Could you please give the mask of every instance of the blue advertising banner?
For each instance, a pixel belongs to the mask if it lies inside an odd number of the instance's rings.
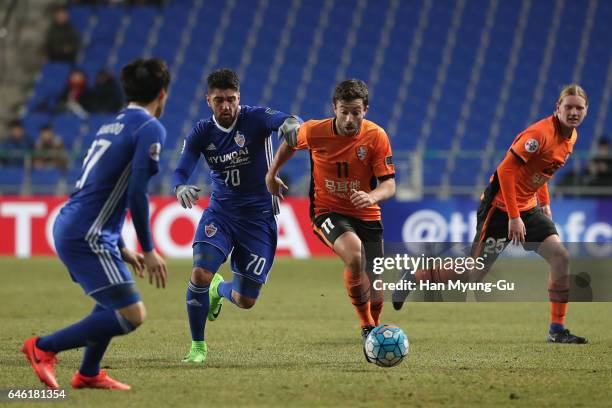
[[[400,202],[392,200],[383,204],[383,221],[385,229],[385,240],[395,242],[419,242],[423,241],[442,242],[469,242],[473,240],[476,229],[476,213],[478,202],[469,198],[452,198],[448,200],[423,200],[415,202]],[[553,199],[551,205],[553,217],[562,242],[612,242],[612,199]]]

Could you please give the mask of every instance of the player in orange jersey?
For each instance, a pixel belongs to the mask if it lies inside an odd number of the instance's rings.
[[[442,282],[459,279],[482,280],[496,259],[509,243],[522,244],[526,250],[536,251],[550,266],[548,285],[551,320],[547,342],[583,344],[588,342],[585,338],[573,335],[565,327],[565,321],[570,283],[568,252],[560,241],[552,216],[547,183],[558,169],[563,166],[571,153],[577,138],[576,128],[581,124],[588,111],[588,97],[580,85],[572,84],[563,88],[557,101],[554,114],[539,121],[530,126],[516,137],[505,157],[490,179],[490,184],[482,196],[477,216],[477,231],[472,249],[472,257],[484,256],[486,267],[481,271],[472,270],[468,275],[458,276],[451,270],[439,270],[417,271],[414,279]],[[401,303],[395,293],[394,304],[396,309],[401,308]]]
[[[296,150],[309,149],[312,163],[311,174],[311,217],[314,230],[321,240],[338,254],[345,264],[344,277],[345,286],[359,317],[364,339],[373,327],[379,325],[383,302],[383,293],[371,289],[368,275],[372,272],[369,263],[374,258],[383,255],[383,229],[379,203],[395,195],[395,172],[389,140],[384,130],[364,117],[368,110],[368,89],[363,81],[351,79],[338,83],[333,96],[333,107],[335,117],[321,120],[310,120],[301,125],[297,133],[281,128],[278,135],[292,134],[297,136],[286,138],[279,148],[266,177],[269,192],[282,198],[282,191],[288,187],[277,177],[278,171],[292,156]]]

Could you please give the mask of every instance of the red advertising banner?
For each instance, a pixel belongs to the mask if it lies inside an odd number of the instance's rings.
[[[54,220],[68,197],[40,197],[5,196],[0,198],[0,255],[23,257],[54,254],[52,230]],[[199,206],[189,210],[183,209],[173,197],[153,197],[150,201],[150,209],[152,232],[156,247],[164,256],[176,258],[192,258],[191,246],[194,233],[202,212],[208,203],[207,199],[199,200]],[[283,201],[278,219],[279,233],[277,255],[288,255],[298,258],[306,258],[311,256],[332,255],[331,251],[314,235],[310,226],[309,211],[309,203],[307,199],[294,198]],[[138,245],[134,228],[128,215],[122,234],[127,246],[135,249]]]

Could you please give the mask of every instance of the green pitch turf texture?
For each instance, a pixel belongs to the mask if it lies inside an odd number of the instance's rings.
[[[353,407],[514,406],[609,406],[612,381],[612,303],[570,304],[568,325],[575,333],[589,337],[590,345],[551,345],[544,342],[548,319],[548,303],[408,303],[400,313],[386,303],[382,321],[402,326],[410,340],[410,354],[397,368],[385,369],[364,362],[357,319],[343,290],[341,265],[337,259],[300,260],[278,259],[258,304],[251,310],[241,310],[226,304],[218,321],[208,323],[209,358],[204,366],[185,365],[179,361],[190,346],[184,295],[190,269],[190,261],[169,261],[169,284],[166,290],[156,290],[144,280],[137,282],[148,310],[148,321],[133,334],[114,339],[102,363],[113,377],[133,385],[131,392],[69,389],[69,382],[80,361],[82,350],[62,352],[57,370],[59,383],[69,391],[67,399],[55,406],[145,407],[166,406],[222,407],[227,406],[348,406]],[[23,260],[0,257],[0,389],[42,387],[19,350],[23,340],[31,335],[47,333],[82,318],[94,305],[69,278],[62,264],[54,258]],[[31,402],[31,406],[42,407],[42,402]],[[226,266],[222,275],[230,277]],[[534,271],[546,279],[544,271]]]

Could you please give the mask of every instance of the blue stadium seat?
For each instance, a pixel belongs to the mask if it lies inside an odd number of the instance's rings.
[[[4,167],[0,169],[0,191],[5,194],[19,194],[21,190],[24,180],[25,176],[23,167]]]
[[[61,137],[67,149],[71,149],[74,143],[80,136],[81,120],[75,114],[69,113],[64,113],[54,117],[52,123],[55,133]]]
[[[460,150],[483,150],[490,141],[493,124],[500,129],[493,143],[497,154],[505,152],[515,136],[533,119],[538,119],[552,112],[560,86],[571,81],[577,64],[576,54],[581,45],[587,10],[582,3],[564,3],[552,55],[553,62],[546,71],[546,80],[539,78],[556,0],[532,0],[511,82],[507,83],[506,73],[517,32],[521,7],[512,2],[499,2],[490,29],[487,46],[472,102],[466,98],[491,0],[470,0],[464,7],[439,100],[431,106],[456,2],[439,0],[432,2],[418,45],[414,40],[425,0],[400,1],[384,50],[380,42],[391,0],[366,0],[359,27],[355,27],[355,46],[347,48],[355,10],[355,3],[333,0],[318,52],[310,56],[326,0],[298,1],[296,24],[288,35],[289,39],[268,105],[288,112],[301,94],[298,114],[305,119],[329,115],[330,98],[345,49],[350,51],[343,75],[368,80],[374,72],[377,52],[385,51],[377,83],[371,83],[371,109],[368,117],[386,128],[394,118],[395,131],[389,135],[396,151],[414,150],[426,136],[421,132],[429,108],[436,107],[426,146],[428,150],[447,150],[455,145],[454,137],[461,137]],[[99,70],[112,62],[111,55],[116,55],[115,72],[127,61],[142,54],[149,45],[152,55],[165,59],[175,71],[163,122],[168,130],[167,149],[176,148],[183,135],[183,125],[211,114],[200,96],[205,89],[197,89],[209,66],[216,35],[224,34],[213,67],[238,68],[246,55],[246,46],[261,0],[254,0],[249,7],[233,7],[224,0],[206,0],[200,3],[189,0],[168,0],[163,7],[70,6],[70,17],[79,31],[91,33],[80,63],[91,83]],[[41,125],[51,121],[67,143],[86,150],[96,129],[109,117],[94,115],[83,128],[75,118],[64,113],[52,118],[50,112],[64,88],[71,66],[64,63],[45,63],[28,100],[24,122],[30,137],[35,138]],[[598,1],[581,75],[582,83],[589,94],[592,112],[580,129],[576,150],[589,149],[596,138],[597,115],[604,93],[612,34],[612,2]],[[269,1],[242,79],[242,103],[255,105],[262,102],[281,42],[279,31],[294,3],[288,0],[281,5]],[[449,176],[450,184],[469,185],[474,184],[473,173],[482,167],[481,159],[459,160],[450,175],[446,158],[426,160],[425,183],[438,186],[444,176]],[[463,135],[458,135],[457,126],[465,104],[470,104]],[[230,25],[221,31],[221,16],[231,9]],[[509,85],[509,97],[502,106],[500,102],[503,84]],[[311,79],[304,82],[304,74],[309,62],[314,62]],[[188,39],[182,60],[176,59],[184,38]],[[537,88],[542,90],[541,99],[531,112]],[[603,129],[612,129],[612,114],[608,113]],[[392,115],[396,104],[399,108],[399,120]],[[297,162],[286,170],[292,172],[301,165]],[[408,67],[412,67],[411,78],[404,77]],[[168,178],[160,174],[158,182],[167,183]],[[157,22],[161,23],[155,37],[152,32]],[[81,142],[81,128],[89,130]],[[125,28],[122,39],[118,37],[120,26]],[[190,17],[197,21],[193,28],[188,24]],[[156,38],[155,44],[148,44],[150,38]],[[503,115],[496,119],[498,108]]]
[[[33,192],[39,194],[49,194],[54,193],[61,176],[61,171],[57,169],[53,168],[48,168],[44,169],[33,169],[31,173],[31,184]]]

